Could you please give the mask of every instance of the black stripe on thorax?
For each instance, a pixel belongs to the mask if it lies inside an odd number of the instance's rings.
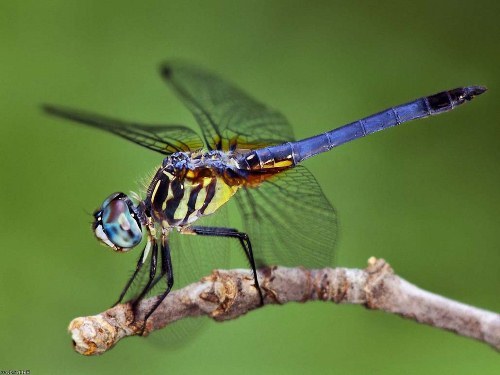
[[[187,203],[187,210],[186,214],[183,221],[187,221],[189,217],[196,209],[196,203],[198,195],[202,188],[202,184],[199,184],[199,185],[192,189]]]
[[[175,213],[184,195],[184,191],[182,182],[177,178],[173,178],[170,183],[170,187],[172,190],[172,197],[166,203],[166,207],[165,214],[168,219],[174,220]]]
[[[153,197],[152,204],[153,207],[159,211],[161,211],[162,206],[168,195],[169,190],[170,182],[169,178],[165,175],[163,173],[158,186],[158,187]],[[154,186],[153,189],[155,188]]]
[[[203,204],[199,211],[202,215],[210,203],[215,195],[215,191],[217,182],[217,180],[215,177],[208,185],[206,188],[206,196]]]

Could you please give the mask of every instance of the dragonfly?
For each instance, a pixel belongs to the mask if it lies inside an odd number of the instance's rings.
[[[146,282],[131,303],[135,306],[162,280],[165,287],[145,316],[144,324],[172,290],[174,283],[170,237],[173,232],[188,235],[228,238],[238,241],[251,269],[256,292],[256,303],[264,304],[266,295],[259,284],[256,259],[262,259],[265,264],[277,264],[287,266],[324,267],[332,264],[334,257],[333,247],[337,230],[335,211],[311,172],[301,164],[304,160],[359,138],[414,120],[450,111],[487,91],[483,86],[468,86],[445,91],[384,110],[378,113],[312,137],[296,141],[290,124],[281,113],[259,102],[216,74],[185,62],[173,61],[160,65],[160,74],[193,115],[201,130],[201,136],[189,127],[178,125],[149,125],[125,121],[54,105],[43,105],[47,113],[108,132],[163,155],[163,159],[143,196],[129,196],[121,192],[112,193],[94,213],[93,231],[98,240],[117,252],[127,252],[147,238],[133,273],[120,294],[116,304],[120,303],[139,274],[146,275]],[[233,198],[236,202],[242,217],[243,230],[230,227],[195,225],[199,219],[215,214]],[[150,267],[143,267],[148,258]]]

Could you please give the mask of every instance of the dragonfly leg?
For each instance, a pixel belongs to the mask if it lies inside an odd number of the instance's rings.
[[[186,234],[190,234],[208,236],[226,237],[238,239],[244,251],[251,268],[254,278],[255,286],[258,291],[260,299],[260,304],[264,306],[264,298],[259,283],[257,275],[255,262],[252,249],[252,246],[248,235],[233,228],[217,227],[212,227],[192,226],[190,227],[186,227],[181,230],[181,233]]]
[[[150,268],[149,279],[147,283],[138,297],[134,299],[133,303],[134,309],[137,304],[147,293],[150,289],[156,274],[157,267],[157,263],[158,251],[157,241],[153,238],[153,246],[151,258]]]
[[[162,263],[161,272],[157,275],[153,281],[149,286],[145,294],[152,290],[160,280],[162,280],[165,276],[167,271],[165,266],[164,268]],[[162,259],[162,262],[163,262],[163,258],[164,258],[162,254],[163,254],[162,250],[160,248],[160,255]]]
[[[145,328],[147,320],[158,307],[170,292],[174,284],[174,280],[171,259],[170,248],[168,244],[167,237],[166,233],[164,232],[161,237],[161,244],[160,248],[161,254],[161,272],[160,277],[166,275],[167,288],[162,294],[157,297],[157,300],[153,306],[145,316],[142,331],[143,333]],[[158,277],[153,284],[148,286],[149,289],[146,292],[154,286],[159,279]]]
[[[112,305],[115,306],[120,303],[123,299],[128,290],[144,264],[146,260],[149,255],[150,250],[152,241],[150,237],[148,237],[148,241],[139,258],[137,263],[136,268],[133,274],[129,279],[121,293],[118,300]]]

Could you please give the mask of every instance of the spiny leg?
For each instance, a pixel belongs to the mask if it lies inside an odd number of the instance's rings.
[[[174,280],[172,266],[171,258],[170,249],[167,239],[167,235],[164,233],[162,233],[161,240],[161,274],[162,276],[166,275],[167,288],[162,294],[157,297],[157,300],[149,312],[145,315],[144,320],[142,332],[144,332],[147,320],[158,307],[170,292],[174,284]],[[154,285],[156,283],[158,279],[154,281]]]
[[[167,272],[162,269],[161,271],[156,277],[149,287],[147,291],[147,293],[153,289],[159,281],[161,281],[164,277],[166,273]],[[160,256],[162,256],[161,253],[161,248],[160,251]]]
[[[157,267],[158,247],[156,239],[152,239],[153,244],[153,248],[152,250],[150,267],[149,278],[147,283],[144,287],[142,291],[137,298],[134,299],[133,304],[134,309],[138,303],[147,293],[150,289],[151,285],[152,284],[156,274]]]
[[[166,268],[162,266],[164,265],[163,261],[163,252],[161,248],[160,250],[161,262],[161,272],[156,276],[154,280],[149,287],[146,293],[147,293],[153,289],[159,281],[163,279],[166,274]]]
[[[151,243],[152,241],[150,237],[148,237],[148,241],[139,258],[137,264],[136,268],[133,274],[129,279],[121,293],[118,300],[112,305],[115,306],[120,303],[123,299],[128,290],[144,264],[149,254],[149,252],[151,248]]]
[[[217,227],[210,227],[192,226],[187,228],[183,228],[181,231],[182,234],[189,234],[209,236],[236,238],[238,239],[244,251],[251,268],[254,278],[255,286],[258,291],[260,299],[260,304],[264,306],[264,298],[259,284],[251,243],[248,235],[233,228]]]

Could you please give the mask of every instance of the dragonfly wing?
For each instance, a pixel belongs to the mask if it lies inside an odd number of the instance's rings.
[[[332,265],[334,258],[333,248],[337,232],[335,211],[324,195],[313,175],[305,167],[297,167],[265,182],[258,189],[243,189],[235,196],[243,217],[245,229],[248,233],[252,242],[256,258],[267,264],[298,265],[313,267]],[[162,75],[189,109],[201,127],[207,146],[212,149],[232,150],[237,148],[242,149],[255,149],[294,140],[292,128],[282,114],[256,101],[236,87],[212,73],[182,62],[167,62],[161,68]]]
[[[255,250],[255,256],[260,264],[313,267],[325,267],[334,263],[334,247],[337,233],[336,214],[334,209],[322,191],[314,176],[304,166],[299,166],[263,183],[259,188],[246,189],[236,194],[236,199],[243,217],[244,229],[248,234]]]
[[[212,73],[182,62],[168,62],[161,66],[161,74],[192,113],[200,126],[202,130],[206,145],[209,149],[232,150],[236,148],[245,149],[253,149],[294,140],[292,128],[282,114],[256,101],[241,90]]]
[[[50,105],[45,105],[44,110],[49,114],[74,121],[109,132],[149,149],[160,153],[166,155],[181,151],[192,151],[200,149],[205,145],[197,133],[186,127],[178,125],[146,125],[118,120],[82,111],[64,108]]]

